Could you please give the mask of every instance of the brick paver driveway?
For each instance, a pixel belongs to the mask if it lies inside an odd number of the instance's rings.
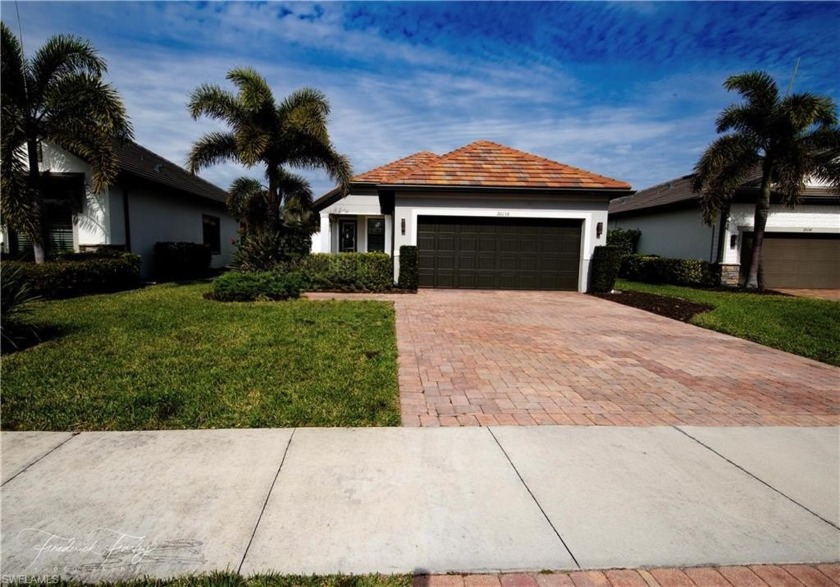
[[[542,424],[659,425],[840,425],[840,369],[601,299],[576,293],[422,290],[416,295],[375,296],[394,301],[396,309],[402,420],[407,426]],[[311,297],[333,297],[329,293]]]

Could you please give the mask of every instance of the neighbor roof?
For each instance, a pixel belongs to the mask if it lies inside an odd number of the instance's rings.
[[[172,188],[200,197],[223,203],[227,200],[227,192],[181,167],[132,141],[117,146],[117,151],[120,167],[122,171],[140,178],[165,185]]]
[[[610,202],[609,209],[609,215],[622,215],[643,210],[660,208],[691,207],[699,205],[700,196],[692,191],[691,184],[694,175],[690,174],[639,191],[632,195],[615,199]],[[802,196],[804,200],[815,198],[820,200],[838,197],[827,187],[809,186],[804,189]],[[739,189],[741,196],[745,197],[756,189],[759,185],[761,177],[760,170],[756,170],[744,182]],[[737,191],[736,198],[740,195]]]

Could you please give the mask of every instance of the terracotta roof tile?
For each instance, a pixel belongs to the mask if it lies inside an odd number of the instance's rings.
[[[421,151],[353,177],[352,182],[369,183],[389,183],[400,176],[408,173],[414,169],[429,163],[439,158],[439,156],[429,151]]]
[[[511,187],[562,189],[630,189],[630,185],[626,183],[488,141],[477,141],[439,157],[429,158],[412,167],[405,173],[392,176],[382,183],[408,185]]]

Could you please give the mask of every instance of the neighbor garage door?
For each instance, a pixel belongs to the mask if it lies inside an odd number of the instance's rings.
[[[580,261],[581,221],[544,219],[480,218],[420,216],[418,230],[419,276],[420,287],[494,289],[555,290],[577,290]]]
[[[840,235],[828,234],[785,233],[766,233],[762,249],[762,270],[764,286],[768,288],[840,288]],[[747,272],[752,240],[750,232],[744,240],[742,251],[742,272]]]

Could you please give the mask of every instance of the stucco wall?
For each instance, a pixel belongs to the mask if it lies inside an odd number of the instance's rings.
[[[114,209],[111,195],[112,188],[102,193],[94,193],[91,186],[91,166],[77,157],[63,150],[44,143],[41,147],[42,159],[39,166],[40,172],[63,173],[79,173],[84,175],[85,197],[81,212],[74,215],[73,220],[73,234],[74,248],[84,245],[113,244],[124,244],[124,235],[116,235],[112,233],[112,217],[115,213],[121,217],[122,211],[121,199]]]
[[[638,229],[641,233],[636,252],[643,254],[653,254],[666,257],[714,261],[716,257],[718,223],[708,226],[704,224],[698,209],[690,209],[648,214],[644,216],[626,217],[610,217],[610,228],[620,228],[625,230]]]
[[[144,276],[149,276],[152,269],[153,245],[159,241],[177,241],[201,243],[203,239],[203,214],[220,218],[221,254],[212,256],[212,267],[222,267],[232,261],[235,246],[230,242],[237,237],[238,225],[234,219],[226,214],[223,206],[197,200],[191,200],[179,195],[167,196],[148,190],[133,189],[129,196],[129,210],[132,251],[141,255],[141,269]]]
[[[776,205],[771,206],[766,228],[768,232],[840,233],[840,206],[834,205],[813,205],[809,204],[798,206],[792,209],[784,206]],[[724,253],[724,263],[740,264],[740,258],[743,232],[751,232],[754,225],[754,205],[745,203],[732,205],[727,227],[726,242]],[[735,238],[735,246],[730,246],[733,234]]]
[[[366,217],[382,217],[380,203],[378,195],[360,194],[351,194],[321,211],[321,230],[312,236],[312,252],[338,252],[337,233],[338,227],[336,222],[330,222],[330,217],[351,216],[358,216],[357,234],[358,252],[366,252],[367,243],[366,232]],[[391,219],[386,217],[386,252],[390,254],[391,232]]]

